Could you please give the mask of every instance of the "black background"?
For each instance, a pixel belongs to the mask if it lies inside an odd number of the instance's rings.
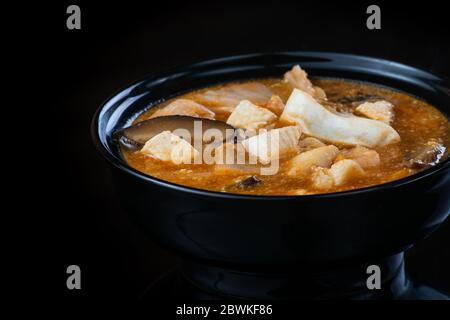
[[[109,2],[96,5],[84,1],[64,2],[57,4],[39,6],[39,22],[26,39],[32,64],[38,68],[32,79],[32,86],[39,91],[42,104],[26,103],[31,114],[39,105],[38,120],[46,124],[42,134],[51,134],[51,145],[40,146],[44,164],[39,172],[42,183],[31,196],[37,204],[43,204],[41,223],[45,225],[39,232],[39,250],[46,252],[44,264],[48,275],[46,282],[57,297],[94,299],[113,298],[135,299],[148,284],[176,263],[174,256],[158,247],[145,237],[120,208],[114,196],[106,163],[96,152],[91,142],[89,127],[92,116],[101,103],[116,91],[137,79],[181,65],[222,56],[252,52],[294,50],[319,50],[361,54],[389,59],[412,65],[448,77],[450,53],[446,28],[446,13],[441,1],[421,6],[408,1],[397,5],[379,3],[382,13],[382,29],[370,31],[366,27],[366,8],[370,3],[329,3],[298,1],[294,3],[270,2],[238,3],[226,2],[172,2],[142,5],[128,1],[118,4]],[[408,270],[414,278],[450,292],[450,253],[448,249],[450,225],[448,220],[437,232],[408,252]],[[82,272],[82,291],[66,290],[66,267],[71,264],[80,265]],[[66,30],[66,7],[71,4],[78,4],[81,8],[82,30]],[[45,147],[53,154],[45,155]]]

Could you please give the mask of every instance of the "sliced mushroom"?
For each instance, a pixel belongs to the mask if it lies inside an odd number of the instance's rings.
[[[254,186],[260,183],[262,181],[256,176],[253,175],[240,180],[236,183],[236,187],[239,188],[246,188]]]
[[[263,181],[254,175],[250,175],[252,176],[245,176],[237,178],[233,184],[223,187],[222,191],[229,192],[231,192],[241,190],[245,190],[250,189],[260,184]]]
[[[376,95],[360,93],[355,94],[357,95],[341,97],[343,96],[335,97],[331,94],[329,98],[334,102],[345,104],[358,104],[358,105],[365,102],[371,102],[376,100],[380,100],[382,99],[380,96]]]
[[[446,147],[441,143],[434,139],[428,141],[425,145],[413,154],[407,162],[408,166],[412,168],[424,168],[433,166],[437,164],[440,160],[446,151]]]
[[[232,126],[220,121],[208,119],[204,119],[187,116],[177,115],[154,118],[137,123],[131,126],[118,131],[114,135],[114,141],[118,142],[127,147],[133,149],[141,148],[151,138],[164,131],[169,131],[180,136],[189,142],[198,141],[202,141],[205,143],[211,142],[214,138],[224,137],[221,142],[233,139],[234,135],[234,129]]]

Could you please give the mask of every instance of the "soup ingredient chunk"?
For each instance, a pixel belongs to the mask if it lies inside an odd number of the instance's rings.
[[[231,141],[223,143],[214,149],[214,164],[247,164],[246,157],[245,148],[240,140],[236,142]]]
[[[387,124],[391,124],[393,120],[394,116],[393,108],[393,104],[384,100],[373,102],[366,102],[361,104],[356,108],[356,112],[368,118],[376,120],[381,121]]]
[[[304,151],[308,151],[313,149],[326,146],[323,142],[313,137],[307,137],[299,141],[299,147],[302,152]]]
[[[242,100],[234,110],[231,114],[227,120],[227,124],[228,124],[236,128],[240,128],[254,130],[264,127],[276,120],[277,116],[273,113],[267,109],[257,106],[247,100]]]
[[[170,161],[176,164],[187,163],[191,163],[193,158],[198,156],[199,152],[189,143],[185,140],[176,135],[173,134],[169,131],[163,131],[146,142],[144,146],[140,151],[144,154],[156,158],[163,161]]]
[[[203,93],[196,95],[196,100],[205,102],[210,104],[212,108],[219,107],[221,111],[231,113],[241,100],[248,100],[258,105],[262,105],[266,104],[273,94],[269,88],[263,84],[256,82],[248,82],[246,83],[229,85],[220,89],[213,90],[209,90]]]
[[[307,73],[302,69],[301,69],[299,65],[295,65],[291,70],[285,73],[284,77],[284,81],[289,83],[293,88],[296,88],[305,92],[317,99],[326,99],[326,95],[324,91],[320,87],[314,86],[308,78]]]
[[[273,129],[269,131],[263,130],[263,132],[257,135],[247,139],[242,142],[245,148],[250,155],[257,158],[257,160],[263,164],[269,164],[274,158],[279,158],[289,153],[296,152],[298,143],[301,133],[301,129],[296,126],[289,126],[277,129]]]
[[[423,146],[418,149],[413,155],[409,161],[408,165],[413,168],[424,168],[432,166],[437,164],[440,160],[444,154],[446,150],[445,146],[435,139],[431,139]]]
[[[310,95],[298,89],[294,89],[285,107],[280,119],[289,122],[294,122],[300,125],[305,133],[312,136],[335,143],[351,145],[362,145],[368,147],[383,146],[400,141],[400,136],[392,127],[380,121],[358,117],[351,115],[343,115],[331,112],[321,105]]]
[[[316,189],[323,189],[321,190],[329,189],[333,188],[335,185],[334,179],[330,172],[329,173],[329,168],[319,167],[313,167],[312,170],[312,174],[311,178],[312,182],[312,186]]]
[[[283,112],[284,108],[284,104],[282,100],[279,96],[275,95],[273,96],[272,96],[265,106],[265,108],[271,111],[278,116]]]
[[[236,187],[241,188],[246,188],[254,186],[260,183],[261,183],[261,181],[257,176],[253,175],[242,179],[238,180],[236,184]]]
[[[188,99],[177,99],[166,106],[162,108],[157,110],[156,112],[152,114],[151,118],[159,117],[164,116],[181,115],[201,118],[214,119],[215,117],[215,113],[202,105],[192,100]]]
[[[245,176],[240,176],[234,179],[233,178],[233,183],[227,186],[224,186],[221,191],[226,192],[231,192],[239,190],[248,190],[253,189],[262,183],[262,180],[255,175],[243,175]]]
[[[312,181],[312,186],[317,189],[330,189],[336,186],[341,186],[352,181],[353,180],[362,177],[365,173],[359,164],[353,160],[345,159],[336,162],[330,168],[318,167],[313,168],[311,179]]]
[[[362,177],[364,175],[364,171],[361,167],[356,161],[348,159],[344,159],[337,162],[332,165],[329,171],[334,180],[335,185],[340,186],[356,178]]]
[[[289,168],[288,175],[293,176],[297,175],[302,176],[309,175],[314,167],[330,167],[333,161],[339,153],[339,149],[333,145],[328,146],[320,147],[312,150],[301,153],[293,158],[289,162]]]
[[[140,149],[151,138],[164,131],[169,131],[178,135],[179,136],[184,136],[188,141],[197,140],[207,142],[212,138],[206,134],[207,132],[216,131],[220,132],[220,135],[226,139],[223,140],[228,140],[234,137],[234,128],[224,122],[208,119],[200,119],[196,117],[177,115],[152,118],[136,123],[115,133],[115,139],[127,147],[132,146]],[[196,127],[200,129],[201,128],[203,130],[196,130]]]
[[[375,151],[362,146],[356,146],[356,147],[349,149],[342,150],[342,154],[344,158],[354,160],[360,165],[363,169],[378,166],[380,163],[380,158],[379,154]]]

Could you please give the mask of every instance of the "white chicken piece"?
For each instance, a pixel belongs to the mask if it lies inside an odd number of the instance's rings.
[[[177,165],[183,163],[187,164],[192,162],[193,159],[199,155],[199,153],[190,143],[176,135],[173,134],[169,131],[163,131],[150,139],[146,142],[144,146],[140,151],[144,154],[158,159],[164,161],[170,161]]]
[[[234,164],[235,160],[236,146],[234,143],[230,142],[225,142],[220,145],[214,149],[215,160],[215,164],[222,164],[229,163],[228,159],[232,159]]]
[[[302,176],[309,175],[313,167],[329,167],[338,154],[339,150],[336,146],[332,145],[321,147],[308,151],[301,153],[293,158],[289,162],[289,166],[288,175],[293,176],[297,175]]]
[[[200,118],[215,119],[215,113],[202,105],[192,100],[188,99],[177,99],[166,106],[156,111],[150,118],[153,118],[163,116],[180,115],[196,117]]]
[[[312,170],[312,177],[311,175],[312,186],[316,189],[324,190],[325,189],[331,189],[335,184],[334,179],[330,172],[329,168],[318,167],[314,167]]]
[[[284,104],[282,100],[279,96],[275,95],[273,96],[272,96],[265,106],[265,108],[269,110],[278,116],[283,112],[284,108]]]
[[[344,158],[354,160],[364,169],[380,165],[380,158],[379,153],[375,151],[362,146],[356,146],[356,147],[349,149],[342,150],[341,153]]]
[[[345,159],[336,162],[330,168],[318,167],[313,168],[311,177],[312,185],[314,188],[323,190],[330,189],[335,186],[340,186],[364,175],[365,173],[359,164],[353,160]]]
[[[393,120],[394,116],[393,108],[393,104],[389,102],[384,100],[373,102],[367,102],[363,103],[356,108],[356,112],[359,114],[371,119],[381,121],[387,124],[391,124]]]
[[[364,171],[361,167],[356,161],[348,159],[337,161],[337,162],[333,164],[329,170],[330,175],[333,177],[334,182],[336,186],[340,186],[352,180],[360,177],[364,175]]]
[[[319,103],[309,94],[295,88],[288,100],[280,120],[300,125],[304,132],[308,135],[334,143],[350,145],[362,145],[368,147],[383,146],[400,141],[400,136],[392,127],[380,121],[349,115],[345,115],[334,113],[324,107]]]
[[[256,130],[266,126],[276,120],[277,116],[273,113],[267,109],[257,106],[247,100],[242,100],[234,110],[231,114],[227,120],[227,124],[237,128]]]
[[[248,100],[255,104],[260,105],[266,104],[273,94],[269,88],[263,84],[256,82],[249,82],[247,83],[229,85],[223,88],[215,90],[209,90],[203,93],[200,93],[195,96],[196,100],[204,103],[208,103],[214,110],[231,113],[241,100]]]
[[[241,142],[233,143],[235,142],[225,142],[220,145],[214,149],[214,164],[245,164],[246,162],[245,153],[245,149]]]
[[[268,164],[275,158],[280,158],[285,155],[292,152],[296,152],[299,139],[301,135],[301,129],[295,125],[263,132],[257,135],[247,139],[242,142],[249,155],[257,158],[262,164]]]
[[[302,69],[301,69],[299,65],[295,65],[291,70],[285,73],[284,77],[284,81],[289,83],[293,88],[296,88],[305,92],[317,99],[326,99],[326,95],[324,91],[320,87],[314,86],[308,78],[307,73]]]
[[[301,151],[308,151],[317,148],[326,146],[323,142],[313,137],[307,137],[301,140],[300,139],[299,145],[298,145]]]

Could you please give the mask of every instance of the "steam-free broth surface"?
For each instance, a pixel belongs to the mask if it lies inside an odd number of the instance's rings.
[[[170,161],[163,161],[137,150],[122,147],[123,157],[130,166],[148,175],[178,184],[201,189],[224,192],[259,195],[298,195],[335,192],[373,186],[402,178],[416,173],[430,166],[426,164],[418,166],[411,165],[411,158],[420,153],[423,147],[438,141],[441,154],[440,162],[446,158],[450,144],[450,125],[448,119],[434,107],[409,95],[378,86],[352,81],[332,79],[318,79],[313,82],[314,86],[321,88],[325,92],[327,99],[318,100],[327,108],[341,114],[355,113],[355,109],[362,103],[383,100],[392,104],[394,116],[390,124],[400,136],[400,142],[371,147],[380,156],[378,165],[363,167],[364,174],[356,175],[344,183],[339,184],[330,180],[330,185],[324,187],[321,179],[319,184],[311,180],[312,174],[300,175],[289,174],[292,164],[292,156],[279,158],[280,168],[275,175],[264,175],[224,165],[190,164],[175,164]],[[202,97],[205,92],[217,91],[237,83],[230,83],[188,93],[169,100],[144,112],[136,119],[135,123],[151,118],[154,114],[177,99],[189,99],[212,111],[216,120],[226,122],[232,109]],[[292,92],[292,84],[282,79],[254,80],[264,85],[285,104]],[[318,139],[326,145],[335,145],[339,150],[339,154],[334,158],[333,163],[345,159],[348,151],[356,146],[330,142],[323,139]],[[269,128],[276,128],[286,126],[278,120]],[[320,174],[331,172],[329,166],[322,172],[313,179],[320,178]],[[300,141],[309,136],[302,131]],[[260,101],[254,101],[255,105],[265,107]],[[317,95],[323,94],[316,90]],[[251,179],[246,185],[246,179]],[[209,114],[205,112],[205,117]]]

